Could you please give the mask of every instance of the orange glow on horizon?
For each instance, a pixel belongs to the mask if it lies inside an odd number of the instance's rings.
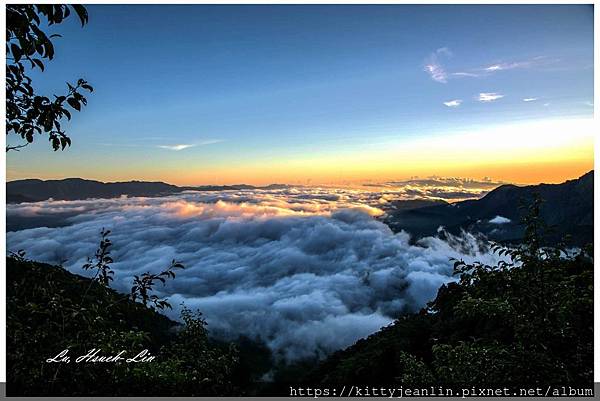
[[[363,150],[331,152],[315,155],[304,155],[260,161],[237,162],[215,166],[193,165],[175,162],[164,164],[154,162],[150,159],[131,166],[125,171],[118,165],[109,165],[101,172],[92,167],[82,166],[76,174],[64,174],[49,169],[40,177],[23,176],[7,169],[8,180],[27,178],[58,179],[76,176],[107,182],[136,180],[149,181],[161,181],[177,185],[226,185],[239,184],[266,185],[275,183],[286,184],[356,185],[367,182],[378,183],[395,180],[402,180],[414,176],[424,177],[433,176],[481,179],[488,176],[492,180],[519,184],[558,183],[577,178],[594,168],[593,119],[574,119],[523,123],[455,133],[435,137],[423,137],[415,140],[391,142]]]
[[[196,174],[177,171],[150,172],[144,171],[115,174],[85,174],[80,177],[108,182],[139,180],[144,181],[160,181],[179,186],[210,185],[232,185],[237,184],[266,185],[276,183],[282,184],[317,185],[354,185],[364,183],[379,183],[402,180],[417,176],[423,178],[432,176],[480,179],[487,177],[494,181],[521,184],[558,183],[577,178],[594,169],[594,162],[591,158],[557,161],[517,161],[513,163],[494,163],[466,166],[436,167],[426,167],[398,166],[377,171],[366,168],[361,172],[356,169],[346,171],[342,168],[325,171],[307,167],[303,173],[293,169],[287,171],[283,168],[263,169],[244,169],[244,171],[213,171]],[[35,177],[42,179],[60,179],[73,177],[73,175],[59,175],[49,174],[45,176]],[[24,179],[29,177],[9,176],[8,180]]]

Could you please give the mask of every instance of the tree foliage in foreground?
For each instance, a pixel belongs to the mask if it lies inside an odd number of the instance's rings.
[[[184,307],[181,313],[183,324],[178,324],[139,302],[133,302],[129,294],[120,294],[106,286],[102,280],[85,278],[71,274],[61,267],[47,265],[26,260],[23,254],[16,253],[7,257],[7,384],[7,395],[35,396],[62,395],[66,396],[85,395],[111,396],[146,395],[227,395],[236,391],[232,380],[238,365],[238,353],[235,347],[210,340],[206,328],[206,323],[200,314]],[[129,358],[146,349],[157,358],[147,363],[49,363],[45,361],[67,348],[72,359],[94,348],[101,348],[101,355],[114,355],[125,349]]]
[[[78,79],[75,84],[67,83],[67,92],[50,97],[39,94],[34,87],[30,73],[34,68],[43,71],[46,63],[54,58],[55,51],[52,39],[61,36],[56,34],[49,35],[42,29],[44,24],[50,26],[61,23],[73,13],[77,15],[83,27],[88,21],[88,13],[83,5],[42,4],[38,5],[10,4],[6,7],[6,127],[7,140],[11,136],[19,137],[23,144],[7,146],[6,151],[17,150],[33,142],[36,135],[47,134],[53,150],[64,149],[71,144],[71,140],[61,125],[64,118],[70,121],[72,110],[80,111],[83,106],[87,105],[87,99],[82,95],[83,91],[94,91],[85,79]]]

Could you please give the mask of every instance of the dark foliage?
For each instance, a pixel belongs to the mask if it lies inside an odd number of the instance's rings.
[[[181,325],[95,281],[72,274],[59,267],[28,261],[23,258],[8,256],[7,261],[7,348],[8,395],[200,395],[231,394],[235,388],[229,379],[237,363],[237,352],[235,348],[215,343],[208,339],[204,321],[199,315],[184,308]],[[127,356],[131,357],[146,348],[157,358],[150,363],[48,363],[44,361],[68,348],[71,356],[84,355],[93,348],[101,348],[103,355],[114,354],[127,349]]]
[[[45,63],[53,59],[55,50],[52,39],[61,36],[56,34],[48,35],[41,29],[45,19],[49,26],[59,24],[71,15],[72,10],[78,17],[83,27],[88,21],[88,15],[84,5],[66,5],[50,4],[38,5],[8,4],[6,8],[6,53],[7,57],[6,72],[6,134],[18,136],[25,141],[22,145],[7,146],[6,151],[17,150],[33,142],[35,134],[46,133],[54,150],[63,149],[71,144],[71,140],[60,126],[63,118],[71,119],[71,112],[67,106],[72,110],[80,111],[87,103],[86,98],[81,94],[82,90],[94,91],[85,79],[78,79],[75,84],[67,83],[66,94],[56,95],[51,99],[36,92],[33,86],[29,71],[38,68],[43,72]]]
[[[101,229],[101,240],[98,248],[93,258],[88,257],[88,262],[82,266],[82,270],[97,270],[93,280],[97,280],[102,285],[108,287],[111,281],[113,280],[114,272],[110,267],[110,264],[114,261],[110,255],[110,247],[112,244],[108,236],[110,234],[110,230]]]
[[[176,276],[174,269],[182,269],[185,267],[180,263],[174,260],[173,260],[167,269],[156,274],[146,272],[139,276],[137,275],[134,276],[133,285],[131,289],[131,298],[134,302],[139,299],[144,306],[148,306],[149,303],[152,308],[161,309],[172,308],[171,304],[166,300],[160,298],[156,295],[151,293],[157,281],[160,281],[163,285],[166,283],[166,279],[174,279]]]

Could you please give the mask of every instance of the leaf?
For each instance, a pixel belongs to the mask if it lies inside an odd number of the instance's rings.
[[[11,51],[15,60],[15,62],[18,62],[20,59],[22,55],[22,51],[20,47],[17,45],[13,43],[12,45],[11,43]]]
[[[32,62],[36,64],[43,72],[44,70],[44,65],[42,61],[38,59],[32,59]]]
[[[82,110],[81,109],[81,107],[79,103],[76,99],[72,98],[68,98],[67,101],[69,105],[78,111]]]
[[[74,4],[70,6],[74,9],[78,16],[80,20],[82,26],[84,26],[88,21],[89,17],[86,9],[83,5],[79,4]]]
[[[51,143],[52,141],[52,146],[55,152],[56,151],[59,149],[60,145],[60,141],[55,135],[54,137],[50,137]]]

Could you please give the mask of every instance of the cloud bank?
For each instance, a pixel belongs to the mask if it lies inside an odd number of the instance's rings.
[[[455,201],[480,198],[485,195],[491,190],[503,184],[502,182],[497,182],[487,178],[481,180],[477,180],[453,177],[435,177],[415,178],[402,181],[392,181],[381,184],[385,190],[380,191],[381,196],[378,200],[378,204],[385,209],[386,205],[386,201],[413,199],[423,199],[436,200]]]
[[[473,236],[422,239],[418,245],[409,245],[409,234],[395,233],[374,217],[382,213],[379,209],[355,201],[351,196],[334,191],[290,189],[278,192],[261,191],[189,192],[164,198],[127,198],[79,201],[51,201],[7,206],[7,218],[56,215],[64,219],[61,227],[38,227],[7,233],[8,250],[25,249],[28,258],[53,263],[62,261],[68,270],[82,275],[81,266],[96,248],[102,226],[112,230],[114,267],[116,274],[114,288],[127,292],[132,276],[147,271],[156,272],[166,267],[172,259],[180,260],[186,267],[175,280],[160,288],[159,295],[168,296],[175,310],[167,313],[177,319],[180,302],[203,311],[213,335],[223,339],[234,339],[242,335],[263,340],[278,358],[288,360],[324,355],[347,346],[392,322],[398,314],[417,310],[434,297],[440,285],[452,280],[450,257],[493,263],[497,257],[488,253]]]

